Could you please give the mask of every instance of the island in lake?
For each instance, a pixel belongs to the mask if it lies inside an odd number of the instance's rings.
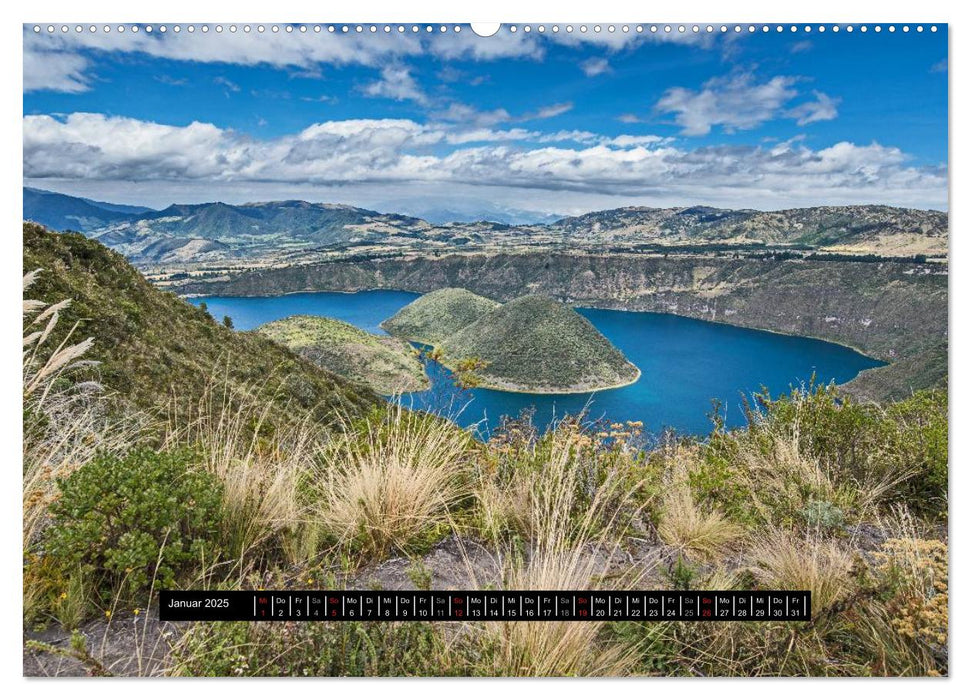
[[[320,316],[295,315],[262,325],[257,329],[260,333],[300,354],[316,364],[343,377],[364,383],[377,393],[384,395],[422,390],[431,386],[416,353],[407,341],[393,337],[374,335],[345,322]]]
[[[527,295],[502,304],[459,288],[447,288],[422,296],[381,324],[391,334],[434,347],[436,359],[452,370],[472,360],[479,362],[475,372],[478,386],[507,391],[558,394],[578,393],[625,386],[639,379],[640,370],[585,318],[570,307],[545,296]]]

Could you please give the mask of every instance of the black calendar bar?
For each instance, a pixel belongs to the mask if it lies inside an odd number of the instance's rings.
[[[189,591],[161,591],[160,596],[160,619],[164,621],[352,621],[589,621],[807,621],[811,619],[811,597],[809,591],[248,591]]]

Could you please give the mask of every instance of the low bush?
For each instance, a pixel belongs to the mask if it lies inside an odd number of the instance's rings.
[[[261,623],[198,623],[180,640],[174,651],[174,665],[171,675],[194,676],[427,676],[469,675],[473,670],[449,654],[439,629],[428,623],[347,622]]]
[[[220,514],[220,489],[214,477],[196,467],[193,454],[185,451],[157,452],[139,448],[122,457],[102,454],[59,481],[60,497],[51,507],[53,522],[46,541],[48,550],[70,571],[80,570],[103,591],[122,590],[132,594],[157,580],[157,587],[172,587],[179,577],[205,561],[214,562]]]

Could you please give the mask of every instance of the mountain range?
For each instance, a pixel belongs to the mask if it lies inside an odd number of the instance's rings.
[[[170,206],[160,211],[105,203],[24,187],[24,218],[57,230],[74,230],[96,239],[144,267],[224,261],[309,262],[337,253],[383,254],[407,252],[453,252],[458,249],[535,248],[659,248],[673,250],[680,247],[717,246],[724,248],[781,247],[855,255],[947,257],[948,216],[945,212],[874,205],[825,206],[767,212],[748,209],[722,209],[704,206],[659,208],[627,207],[559,219],[550,223],[519,225],[488,221],[435,224],[420,218],[341,205],[290,200],[233,205],[219,202]]]

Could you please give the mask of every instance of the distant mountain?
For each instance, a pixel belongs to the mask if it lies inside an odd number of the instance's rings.
[[[33,188],[23,187],[23,214],[24,220],[32,221],[56,230],[73,230],[86,233],[99,229],[116,222],[126,221],[136,216],[152,211],[146,208],[111,204]]]
[[[198,260],[231,257],[256,257],[296,250],[349,246],[392,239],[398,236],[408,237],[432,227],[425,221],[399,215],[389,215],[345,205],[315,204],[299,200],[232,205],[220,202],[188,205],[172,205],[164,210],[122,219],[89,233],[137,262],[158,262]]]
[[[443,362],[449,366],[468,358],[475,358],[484,362],[486,367],[477,372],[483,386],[496,389],[540,393],[573,393],[591,391],[630,384],[640,376],[639,370],[586,319],[570,307],[545,296],[531,295],[512,300],[488,313],[444,340],[437,347],[444,356]]]
[[[460,288],[444,288],[424,295],[401,309],[392,317],[382,322],[381,327],[393,335],[415,342],[434,345],[498,307],[500,303]]]
[[[940,211],[908,209],[877,205],[855,205],[851,206],[824,206],[764,212],[750,209],[719,209],[705,206],[666,208],[629,207],[591,213],[559,220],[548,228],[562,232],[565,239],[592,243],[615,242],[655,243],[660,245],[709,244],[746,245],[792,245],[895,256],[909,256],[917,253],[947,255],[948,215]]]
[[[563,216],[519,209],[483,206],[456,208],[445,206],[428,206],[426,207],[410,207],[407,213],[435,225],[443,225],[453,223],[472,223],[485,221],[510,225],[526,225],[549,224],[561,219]],[[394,205],[390,204],[379,208],[386,209],[394,209]]]
[[[786,247],[844,254],[868,254],[895,257],[929,256],[946,258],[948,247],[948,216],[944,212],[873,205],[813,207],[766,212],[748,209],[721,209],[703,206],[662,208],[626,207],[559,219],[550,223],[518,224],[484,220],[439,223],[400,214],[388,214],[350,206],[289,200],[232,205],[221,202],[171,206],[161,211],[118,211],[125,206],[111,205],[24,187],[24,218],[61,230],[76,229],[114,248],[139,265],[180,264],[242,259],[283,264],[310,262],[334,251],[354,251],[364,255],[376,253],[450,253],[460,249],[524,247],[537,248],[668,248],[708,246],[733,247]],[[438,220],[450,218],[453,212],[438,210],[427,214]]]
[[[132,214],[142,214],[157,211],[150,207],[134,205],[119,204],[107,202],[103,202],[86,198],[80,198],[82,201],[104,210],[121,213]]]

